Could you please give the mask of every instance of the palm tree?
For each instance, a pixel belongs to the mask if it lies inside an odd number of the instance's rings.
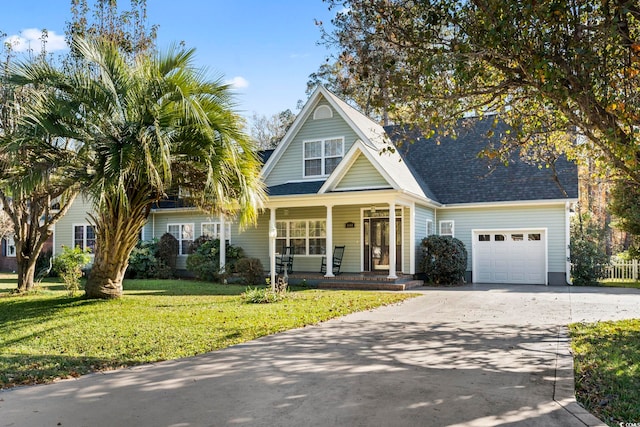
[[[85,62],[72,71],[60,71],[46,64],[23,64],[15,74],[14,80],[23,83],[40,82],[54,89],[31,106],[28,119],[54,136],[77,140],[76,155],[85,161],[83,188],[94,204],[95,213],[92,220],[96,228],[96,252],[93,266],[85,288],[86,296],[92,298],[117,298],[123,294],[122,282],[130,254],[153,205],[164,197],[168,189],[178,187],[187,191],[193,203],[207,211],[230,214],[239,213],[241,224],[247,225],[255,221],[265,195],[260,178],[260,165],[250,140],[242,130],[242,119],[233,111],[230,88],[219,80],[211,81],[192,64],[194,51],[172,48],[165,54],[140,56],[130,63],[114,44],[105,41],[81,40],[74,41],[74,48]]]

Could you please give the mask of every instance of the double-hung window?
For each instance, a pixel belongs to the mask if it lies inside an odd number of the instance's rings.
[[[450,220],[439,221],[439,235],[442,236],[449,236],[454,237],[454,221]]]
[[[201,235],[206,236],[213,239],[219,239],[220,237],[221,226],[220,222],[212,222],[208,223],[201,223]],[[231,223],[225,221],[225,241],[230,244],[231,236]]]
[[[89,249],[91,253],[95,253],[96,240],[95,229],[92,225],[83,224],[81,225],[73,225],[73,247],[79,247],[82,251]]]
[[[276,246],[277,252],[283,253],[285,247],[289,246],[293,246],[293,253],[297,255],[324,255],[326,252],[326,220],[292,220],[290,221],[276,221],[276,227],[277,231]]]
[[[190,247],[193,242],[194,238],[194,224],[167,224],[167,232],[174,236],[178,240],[179,246],[179,255],[186,255],[190,253]]]
[[[16,247],[14,237],[13,235],[9,236],[5,236],[3,240],[3,255],[7,257],[16,257]]]
[[[430,236],[434,234],[433,227],[433,221],[429,219],[427,220],[426,221],[426,236]]]
[[[340,137],[337,138],[307,141],[304,142],[304,177],[313,177],[326,176],[332,173],[344,156],[344,139]]]

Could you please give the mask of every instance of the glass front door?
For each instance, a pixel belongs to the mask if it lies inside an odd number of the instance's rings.
[[[364,267],[365,271],[389,271],[389,253],[390,249],[389,238],[389,218],[365,218],[363,226],[364,256]],[[396,270],[401,272],[401,218],[396,219]]]

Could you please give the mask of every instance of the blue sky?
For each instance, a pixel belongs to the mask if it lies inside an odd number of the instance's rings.
[[[147,0],[149,23],[159,25],[157,45],[161,50],[174,42],[184,41],[188,47],[195,47],[198,66],[206,67],[212,76],[224,75],[224,80],[236,82],[237,110],[249,118],[253,112],[265,115],[271,115],[288,108],[295,112],[297,101],[306,98],[305,92],[308,75],[317,70],[329,52],[324,46],[319,46],[320,32],[313,20],[318,20],[328,24],[335,13],[321,0]],[[3,4],[0,20],[0,31],[10,36],[20,36],[24,40],[40,35],[38,30],[46,29],[50,34],[50,50],[64,47],[63,42],[65,24],[71,17],[69,0],[31,0],[27,2],[8,1]],[[128,7],[129,0],[120,0],[121,7]],[[32,46],[39,46],[36,38]]]

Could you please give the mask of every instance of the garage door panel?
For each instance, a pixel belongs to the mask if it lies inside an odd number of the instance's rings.
[[[474,277],[477,282],[484,283],[546,284],[546,255],[545,234],[542,230],[490,231],[475,232],[473,250],[474,262],[476,270]],[[482,241],[480,241],[479,235],[482,235]],[[490,236],[488,242],[486,236]]]

